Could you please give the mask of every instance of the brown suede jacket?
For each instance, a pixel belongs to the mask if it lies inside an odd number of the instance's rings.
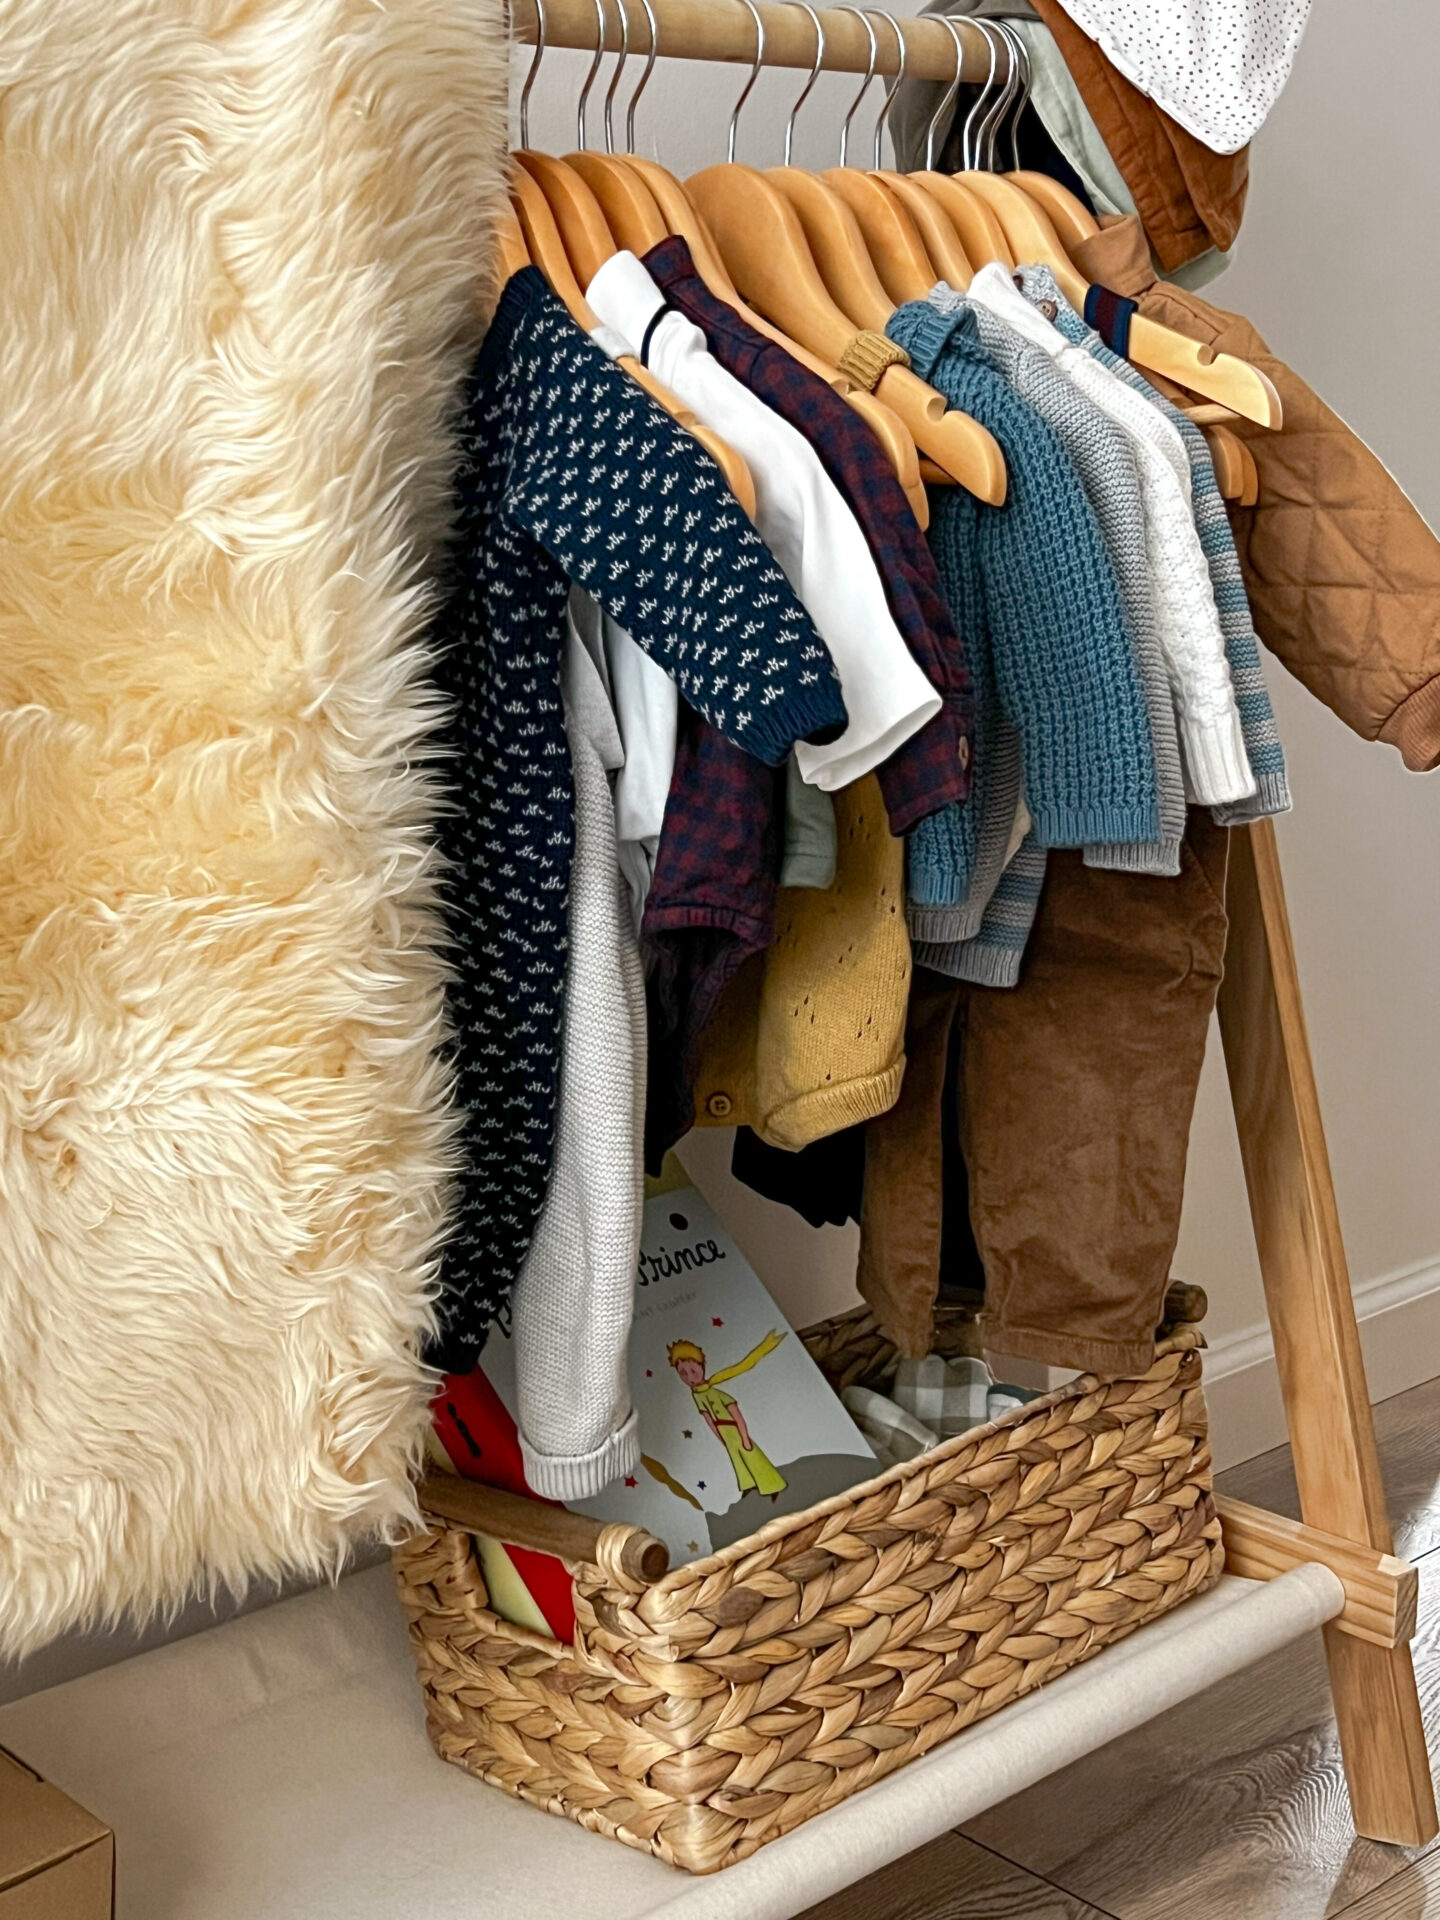
[[[1251,323],[1169,283],[1157,282],[1141,228],[1132,218],[1117,221],[1075,250],[1075,263],[1087,278],[1138,301],[1141,312],[1212,348],[1245,358],[1272,378],[1283,402],[1284,422],[1278,431],[1236,423],[1255,458],[1261,484],[1258,505],[1232,509],[1232,521],[1258,635],[1296,677],[1357,733],[1395,746],[1409,768],[1425,772],[1440,763],[1440,542],[1375,454],[1292,370],[1276,359]]]

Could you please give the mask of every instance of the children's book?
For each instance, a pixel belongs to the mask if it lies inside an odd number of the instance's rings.
[[[634,1473],[574,1508],[597,1517],[640,1525],[667,1543],[675,1566],[751,1534],[774,1515],[799,1511],[878,1472],[874,1453],[740,1251],[697,1190],[687,1186],[652,1197],[645,1209],[630,1356],[631,1387],[643,1458]],[[448,1377],[433,1407],[437,1458],[460,1473],[526,1493],[517,1435],[513,1353],[507,1333],[493,1329],[476,1375]],[[535,1610],[561,1638],[573,1628],[567,1584],[534,1563],[560,1564],[513,1548],[486,1571],[496,1609],[533,1626]],[[513,1574],[525,1597],[515,1596]]]

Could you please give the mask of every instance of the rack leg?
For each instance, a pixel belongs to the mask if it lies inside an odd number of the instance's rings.
[[[1392,1546],[1369,1398],[1303,1011],[1274,829],[1268,820],[1232,836],[1229,894],[1230,932],[1218,1012],[1304,1519],[1310,1525],[1385,1552]],[[1356,1829],[1365,1837],[1411,1846],[1424,1845],[1437,1834],[1437,1815],[1410,1647],[1377,1647],[1328,1628],[1325,1645]]]

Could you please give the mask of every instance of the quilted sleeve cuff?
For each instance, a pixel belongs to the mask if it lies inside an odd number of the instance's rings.
[[[1440,764],[1440,676],[1435,676],[1408,696],[1395,710],[1380,730],[1378,739],[1398,749],[1408,769],[1421,772],[1430,771]]]

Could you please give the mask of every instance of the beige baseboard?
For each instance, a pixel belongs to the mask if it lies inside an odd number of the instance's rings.
[[[1440,1259],[1431,1259],[1389,1275],[1354,1284],[1353,1292],[1372,1403],[1383,1400],[1440,1374]],[[1269,1322],[1262,1321],[1251,1327],[1211,1338],[1205,1355],[1204,1374],[1216,1468],[1220,1470],[1286,1443],[1287,1437]],[[986,1352],[997,1377],[1048,1392],[1074,1376],[1072,1371]]]
[[[1430,1259],[1390,1275],[1356,1283],[1353,1290],[1371,1400],[1377,1402],[1440,1375],[1440,1259]],[[1213,1338],[1205,1355],[1205,1386],[1216,1466],[1221,1469],[1283,1444],[1287,1438],[1269,1323],[1262,1322],[1251,1328]]]

